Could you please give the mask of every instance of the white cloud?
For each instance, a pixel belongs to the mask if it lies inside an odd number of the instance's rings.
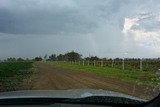
[[[131,26],[137,25],[138,27],[139,23],[138,24],[139,19],[137,18],[125,18],[123,30],[123,33],[128,34],[126,33],[134,32],[131,28],[133,27]]]
[[[148,49],[155,49],[157,51],[159,48],[160,50],[160,30],[158,25],[154,24],[156,21],[156,23],[160,23],[159,20],[159,15],[157,14],[153,15],[153,13],[142,13],[138,15],[139,16],[126,18],[125,17],[123,29],[122,31],[128,38],[133,39],[134,39],[135,43],[140,46],[144,47],[148,47]]]

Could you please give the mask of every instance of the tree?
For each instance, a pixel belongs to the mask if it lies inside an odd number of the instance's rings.
[[[53,54],[49,56],[49,61],[56,61],[57,59],[56,54]]]
[[[118,61],[122,61],[124,59],[120,58],[116,58],[113,60]]]
[[[90,57],[88,57],[84,58],[84,59],[89,61],[90,59]]]
[[[7,61],[16,61],[16,58],[7,58]]]
[[[47,54],[45,54],[44,59],[45,60],[47,60]]]
[[[80,54],[73,51],[71,52],[69,52],[65,54],[65,58],[69,61],[71,61],[80,60],[82,55],[80,55]]]
[[[17,61],[24,61],[24,59],[20,58],[18,58]]]
[[[57,60],[60,61],[64,61],[65,59],[65,55],[60,54],[57,56]]]
[[[30,61],[30,59],[28,58],[24,59],[27,61]]]
[[[103,58],[100,60],[104,61],[108,61],[107,60],[107,58]],[[112,60],[113,59],[108,59],[108,60]]]
[[[42,61],[42,58],[40,57],[35,57],[35,59],[33,60],[38,61]]]
[[[92,57],[87,57],[84,59],[91,61],[97,60],[96,61],[101,59],[96,56],[90,56]]]

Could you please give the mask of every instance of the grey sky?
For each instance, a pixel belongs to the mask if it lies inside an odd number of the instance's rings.
[[[94,55],[101,57],[160,57],[160,12],[160,1],[156,0],[148,0],[144,2],[144,0],[0,0],[0,57],[1,59],[9,57],[21,57],[25,58],[28,57],[32,58],[36,56],[45,56],[43,55],[48,54],[57,53],[55,54],[63,53],[74,50],[80,53],[85,56]],[[127,52],[129,54],[123,54]]]

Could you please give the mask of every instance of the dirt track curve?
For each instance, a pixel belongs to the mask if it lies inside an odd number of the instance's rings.
[[[35,73],[32,75],[30,85],[30,89],[33,90],[56,90],[75,89],[102,89],[115,91],[125,93],[131,95],[137,96],[142,98],[148,96],[148,98],[154,97],[158,94],[152,92],[152,88],[148,88],[148,90],[146,90],[146,86],[135,85],[135,84],[118,80],[116,79],[99,76],[98,76],[95,74],[87,73],[83,72],[79,72],[61,68],[54,67],[42,62],[38,62],[34,64],[35,68]]]

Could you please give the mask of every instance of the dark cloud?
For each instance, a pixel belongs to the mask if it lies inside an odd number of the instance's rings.
[[[148,56],[152,56],[151,52],[155,51],[154,57],[159,55],[159,51],[156,50],[151,47],[147,48],[143,46],[140,46],[140,42],[147,43],[152,39],[143,39],[143,41],[134,41],[133,35],[131,36],[126,36],[122,31],[124,28],[125,18],[132,19],[138,16],[142,21],[137,25],[133,25],[130,30],[136,30],[136,31],[145,29],[147,31],[153,31],[157,35],[159,30],[159,15],[158,13],[160,8],[159,1],[153,0],[155,1],[149,0],[144,2],[144,0],[79,0],[13,0],[0,0],[0,55],[5,57],[12,56],[19,57],[17,56],[27,57],[31,57],[39,55],[43,55],[47,53],[63,53],[71,50],[75,50],[87,56],[90,54],[99,56],[104,57],[124,57],[124,53],[127,51],[129,53],[128,56],[133,57],[142,57],[142,55]],[[149,17],[145,17],[150,13],[158,14],[157,16]],[[155,36],[154,40],[159,37]]]
[[[46,2],[38,4],[38,0],[36,3],[35,0],[31,1],[25,2],[26,4],[17,0],[18,1],[17,4],[12,2],[11,7],[6,7],[0,8],[0,32],[4,33],[19,34],[58,34],[62,32],[67,33],[73,32],[86,33],[90,32],[96,28],[96,21],[92,19],[92,16],[87,15],[78,9],[72,7],[67,7],[66,5],[58,6],[54,3],[53,2],[52,8],[49,3],[52,3],[47,0]],[[18,6],[19,4],[19,8],[14,6]]]
[[[28,12],[14,13],[7,10],[1,9],[0,10],[0,32],[4,33],[19,34],[58,34],[62,32],[67,33],[72,32],[76,32],[85,33],[90,32],[96,27],[96,23],[94,22],[90,19],[88,19],[84,16],[79,11],[73,10],[63,10],[56,12],[53,9],[53,12],[49,12],[44,10],[36,10]]]

